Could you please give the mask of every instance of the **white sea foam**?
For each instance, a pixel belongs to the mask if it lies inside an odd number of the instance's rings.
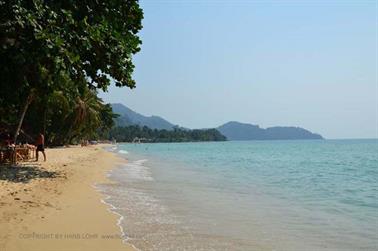
[[[109,152],[116,152],[118,148],[115,146],[106,146],[104,147],[103,148],[103,149]]]
[[[123,154],[128,154],[129,152],[125,150],[119,150],[118,153]]]
[[[377,245],[375,221],[376,217],[376,204],[370,200],[377,197],[368,191],[375,192],[373,180],[377,161],[375,144],[360,142],[345,143],[337,141],[340,151],[335,147],[335,141],[315,142],[265,142],[248,142],[170,144],[155,144],[146,149],[140,145],[119,146],[130,151],[128,163],[122,162],[110,174],[110,178],[117,183],[104,185],[104,193],[111,196],[105,201],[114,205],[118,213],[124,216],[118,223],[127,231],[128,241],[143,250],[259,250],[259,247],[271,250],[356,250],[360,249],[373,250]],[[365,205],[351,198],[357,195],[360,190],[362,194],[357,199],[367,198]],[[363,159],[367,160],[362,168],[356,169]],[[363,185],[358,183],[361,177],[366,181]],[[342,197],[347,197],[341,204],[337,201]],[[348,159],[350,151],[357,154]],[[316,156],[313,151],[314,147],[319,150]],[[334,189],[328,194],[327,186]],[[303,149],[300,155],[296,154],[298,149]],[[373,203],[371,207],[366,207],[367,203]],[[333,155],[326,155],[331,149]],[[275,152],[280,155],[270,156]],[[320,191],[317,184],[322,184]],[[303,159],[308,160],[304,166]],[[138,158],[149,158],[135,161]],[[359,178],[351,183],[354,177]]]
[[[140,160],[121,165],[121,169],[114,169],[108,173],[111,179],[112,175],[118,182],[115,184],[101,184],[94,187],[105,194],[105,198],[100,201],[108,206],[108,210],[118,216],[117,226],[120,228],[121,235],[124,243],[132,245],[136,250],[145,249],[144,242],[149,241],[146,236],[163,239],[165,232],[161,233],[155,233],[153,229],[170,226],[177,224],[177,220],[169,211],[167,207],[162,204],[160,200],[148,192],[142,191],[145,189],[134,188],[131,181],[135,180],[137,185],[139,180],[142,182],[147,179],[151,178],[147,167],[142,165],[148,160]],[[154,242],[153,249],[146,250],[161,250],[158,246],[158,242]],[[130,236],[125,230],[133,229]],[[153,230],[145,229],[146,225]],[[126,178],[127,182],[124,182]]]
[[[140,159],[142,160],[137,160],[129,163],[123,164],[123,168],[126,172],[124,173],[128,176],[126,177],[133,180],[141,180],[150,181],[154,180],[152,177],[150,169],[143,164],[148,161],[146,160],[148,159]]]
[[[132,244],[128,242],[131,239],[127,235],[123,228],[122,223],[124,220],[124,216],[121,214],[117,212],[118,208],[112,204],[106,201],[107,200],[111,199],[111,196],[109,195],[108,194],[105,198],[100,200],[101,202],[102,203],[108,206],[107,210],[112,213],[113,213],[118,216],[118,219],[116,225],[120,228],[121,236],[123,243],[127,243],[127,244],[132,246],[135,250],[139,251],[139,249]],[[99,188],[97,184],[94,184],[93,186],[95,190],[96,190],[103,193],[104,192],[103,190]]]

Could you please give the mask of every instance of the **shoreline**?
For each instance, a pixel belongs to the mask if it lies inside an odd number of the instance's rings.
[[[137,250],[123,238],[125,235],[121,226],[122,216],[112,210],[112,205],[106,202],[106,195],[96,188],[96,184],[112,183],[107,174],[122,160],[114,154],[103,149],[104,145],[97,146],[56,148],[46,150],[47,162],[24,162],[20,168],[0,167],[0,221],[0,249],[9,251],[36,250],[41,251],[46,250]]]
[[[109,186],[110,201],[125,218],[122,224],[132,238],[128,241],[140,248],[165,247],[213,249],[218,250],[228,249],[235,250],[301,250],[306,249],[333,250],[355,250],[359,249],[374,250],[377,241],[372,237],[376,230],[371,222],[376,218],[373,208],[351,202],[338,201],[347,197],[355,199],[354,193],[359,187],[363,188],[370,197],[363,201],[367,205],[373,205],[373,183],[369,183],[377,160],[375,153],[376,145],[370,141],[357,142],[353,141],[327,141],[320,146],[315,142],[302,142],[279,144],[272,142],[263,147],[257,142],[232,142],[227,145],[221,144],[163,145],[118,145],[118,152],[127,151],[128,162],[124,168],[113,169],[111,179],[119,183],[116,187]],[[372,160],[362,169],[357,168],[360,161],[356,157]],[[336,152],[348,162],[342,162],[332,154],[336,144],[340,146]],[[355,189],[342,195],[331,192],[346,188]],[[353,184],[342,183],[348,177],[352,177]],[[316,185],[320,182],[324,186],[320,193]],[[304,148],[301,156],[293,154],[298,150]],[[364,185],[355,181],[364,179],[368,182]],[[352,150],[357,152],[354,157],[347,154]],[[270,153],[278,151],[283,155],[275,156]],[[312,150],[319,147],[315,155]],[[357,217],[360,213],[364,213],[364,217]],[[339,182],[336,187],[331,181]],[[308,162],[303,166],[303,158]],[[324,204],[324,200],[334,202]],[[360,236],[352,235],[350,230]],[[340,176],[341,172],[348,176]],[[340,209],[348,210],[343,213]]]
[[[110,195],[105,195],[104,192],[100,191],[100,189],[96,188],[96,185],[94,185],[95,190],[102,194],[103,198],[100,200],[102,204],[106,205],[107,207],[107,211],[117,216],[118,218],[116,224],[117,228],[118,227],[121,234],[121,242],[128,246],[131,246],[132,249],[130,250],[136,251],[140,251],[139,249],[132,244],[127,241],[131,238],[129,238],[124,230],[124,229],[121,224],[123,222],[124,218],[124,216],[114,210],[118,209],[117,207],[110,203],[105,200],[112,198],[111,197]]]

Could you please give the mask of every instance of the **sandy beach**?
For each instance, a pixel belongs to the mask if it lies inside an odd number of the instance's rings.
[[[89,146],[87,147],[73,147],[53,149],[47,149],[47,162],[28,162],[19,167],[1,167],[0,174],[0,250],[13,251],[34,251],[55,250],[59,251],[84,250],[134,250],[131,246],[122,242],[121,231],[117,224],[119,217],[110,211],[110,207],[101,202],[103,195],[95,189],[94,184],[111,182],[106,178],[106,172],[115,166],[119,159],[114,155],[104,150],[99,146]]]

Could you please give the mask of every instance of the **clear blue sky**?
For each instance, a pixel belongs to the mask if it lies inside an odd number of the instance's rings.
[[[142,0],[141,5],[144,10],[143,30],[139,33],[143,42],[141,53],[135,56],[135,78],[138,87],[134,90],[113,87],[100,96],[107,102],[123,103],[138,112],[147,115],[159,115],[175,124],[191,128],[215,127],[231,120],[256,124],[265,127],[278,125],[289,126],[300,126],[329,138],[361,138],[378,137],[377,33],[377,1],[294,0],[290,1],[176,1]]]

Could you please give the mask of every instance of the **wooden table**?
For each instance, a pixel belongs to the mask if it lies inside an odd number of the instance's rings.
[[[31,145],[26,145],[28,146],[20,146],[10,147],[0,148],[0,163],[10,163],[14,164],[21,161],[26,161],[32,159],[36,157],[36,147]]]

